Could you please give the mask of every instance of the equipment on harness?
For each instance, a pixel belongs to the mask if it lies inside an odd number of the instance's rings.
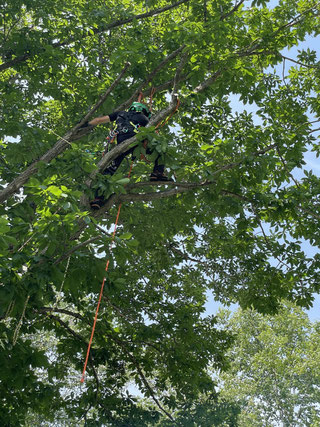
[[[111,129],[108,136],[106,138],[106,142],[104,147],[103,156],[111,150],[111,144],[115,143],[116,138],[117,134],[114,129]]]
[[[141,125],[138,122],[137,116],[139,112],[133,111],[135,110],[131,110],[127,112],[122,112],[118,114],[118,116],[116,120],[116,125],[114,131],[118,135],[123,135],[128,133],[129,134],[133,136],[138,130],[138,129]],[[146,123],[148,122],[148,121],[145,117]]]
[[[128,111],[132,111],[141,112],[148,118],[152,117],[151,116],[151,112],[149,108],[149,107],[144,104],[140,102],[133,102],[133,103],[130,107]]]

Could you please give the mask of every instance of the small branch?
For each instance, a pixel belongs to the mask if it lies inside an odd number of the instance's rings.
[[[312,65],[306,64],[301,62],[285,56],[281,54],[279,55],[285,60],[287,60],[297,64],[304,67],[311,68],[320,68],[320,65],[318,64]]]
[[[235,168],[237,166],[238,166],[243,163],[244,159],[242,159],[242,160],[228,164],[218,169],[212,174],[213,176],[218,174],[223,171]],[[271,144],[264,149],[257,151],[251,154],[251,155],[256,156],[260,156],[258,155],[264,154],[269,151],[275,148],[276,148],[277,144]]]
[[[177,92],[177,87],[180,80],[180,76],[183,69],[188,59],[189,55],[188,53],[184,53],[176,70],[176,71],[173,82],[173,91],[172,89],[173,94],[176,94]]]
[[[212,84],[218,79],[218,77],[222,75],[223,70],[220,70],[216,72],[210,77],[204,81],[194,89],[195,94],[196,93],[200,93]]]
[[[237,11],[242,4],[243,4],[245,0],[241,0],[239,3],[234,6],[232,10],[221,16],[220,19],[221,21],[227,18]]]
[[[294,177],[289,170],[287,166],[286,162],[281,153],[278,146],[276,146],[276,150],[281,161],[285,170],[297,187],[298,189],[300,186],[299,182],[294,178]]]
[[[317,214],[313,212],[308,209],[305,208],[301,206],[298,206],[298,210],[299,209],[303,212],[312,216],[317,219],[320,219],[320,215]]]
[[[254,205],[252,203],[251,207],[257,220],[261,231],[266,245],[271,252],[273,252],[270,244],[269,239],[266,234],[263,226],[259,216]],[[279,263],[280,264],[284,266],[289,270],[290,270],[290,267],[278,257],[276,255],[275,258]],[[274,254],[273,255],[274,257]]]
[[[315,128],[317,129],[310,130],[309,133],[311,133],[320,131],[320,128]]]
[[[97,224],[93,224],[95,228],[108,237],[110,237],[110,234],[107,232],[101,227]]]
[[[119,314],[118,315],[124,319],[125,319],[125,321],[129,323],[132,322],[136,322],[136,319],[134,319],[129,315],[127,313],[125,314],[122,313],[121,309],[112,303],[111,302],[108,296],[104,295],[102,297],[105,302],[115,311]]]
[[[207,263],[204,261],[199,260],[191,257],[186,254],[174,246],[172,245],[170,245],[166,246],[174,252],[181,256],[185,261],[190,261],[199,264],[203,265],[205,268],[206,269],[208,268]]]
[[[67,258],[73,253],[79,249],[80,248],[86,246],[91,243],[102,238],[101,234],[96,236],[92,237],[85,241],[72,248],[68,251],[63,254],[55,261],[53,265],[57,265],[58,264]]]
[[[114,81],[110,86],[106,92],[102,95],[98,101],[90,110],[76,127],[77,128],[78,128],[84,123],[90,119],[91,117],[106,100],[112,91],[119,83],[130,66],[130,62],[127,62],[117,77]]]
[[[54,307],[41,307],[36,309],[36,310],[42,312],[55,312],[65,314],[81,320],[85,322],[85,318],[81,315],[78,313],[76,313],[66,309],[62,309]]]
[[[272,36],[275,36],[284,29],[292,27],[294,25],[299,23],[303,20],[304,16],[305,15],[309,12],[313,11],[315,9],[319,6],[320,2],[317,2],[311,7],[302,12],[296,16],[296,17],[286,24],[283,25],[273,32]],[[318,12],[315,16],[319,15],[319,10]]]
[[[37,231],[34,231],[30,237],[17,249],[17,252],[21,252],[24,248],[32,239],[37,233]]]

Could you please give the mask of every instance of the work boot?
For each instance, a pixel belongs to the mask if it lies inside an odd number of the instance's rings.
[[[149,178],[149,181],[173,181],[173,179],[169,178],[163,173],[152,172]]]
[[[105,201],[103,196],[97,196],[94,200],[90,201],[90,205],[93,210],[98,210],[104,205]]]

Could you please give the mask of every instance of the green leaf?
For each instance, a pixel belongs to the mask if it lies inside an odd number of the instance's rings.
[[[119,236],[119,238],[123,240],[127,240],[131,238],[132,237],[132,233],[127,232],[125,233],[124,233]]]
[[[4,234],[10,231],[10,228],[9,223],[7,219],[3,217],[0,217],[0,233]]]

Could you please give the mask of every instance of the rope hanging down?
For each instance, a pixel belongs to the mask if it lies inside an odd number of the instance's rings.
[[[92,342],[95,330],[98,314],[102,298],[103,292],[104,287],[106,279],[106,273],[103,279],[100,291],[98,302],[96,309],[94,321],[92,330],[88,346],[87,351],[86,357],[83,370],[81,379],[81,383],[83,383],[84,382],[85,374],[89,357]],[[111,254],[115,237],[117,227],[121,209],[122,203],[119,204],[119,205],[115,223],[113,232],[112,237],[109,248]],[[109,267],[110,259],[111,258],[108,258],[106,263],[105,272],[107,273]],[[129,170],[128,178],[130,177],[132,169],[133,163],[131,163],[130,172]]]

